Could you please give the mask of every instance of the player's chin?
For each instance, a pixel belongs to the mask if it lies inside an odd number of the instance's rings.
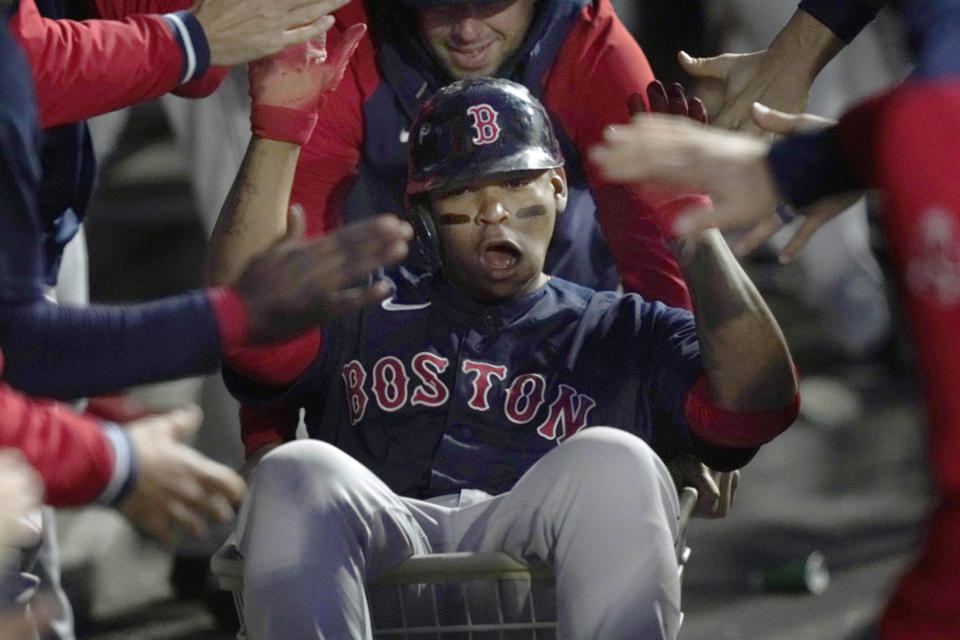
[[[495,303],[504,302],[531,292],[539,286],[540,282],[539,274],[522,274],[514,273],[511,278],[493,279],[478,279],[474,281],[476,291],[475,296],[478,300],[489,303]]]

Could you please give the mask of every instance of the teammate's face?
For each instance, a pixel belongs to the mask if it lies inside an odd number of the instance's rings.
[[[473,2],[451,5],[443,5],[421,9],[418,14],[420,33],[427,46],[455,80],[492,76],[506,59],[520,47],[533,20],[535,0],[500,0],[493,2]]]
[[[498,302],[533,291],[547,280],[542,270],[558,213],[565,207],[567,195],[566,180],[561,170],[510,173],[506,179],[478,181],[459,191],[443,194],[431,194],[431,202],[440,239],[444,277],[476,299],[485,302]]]

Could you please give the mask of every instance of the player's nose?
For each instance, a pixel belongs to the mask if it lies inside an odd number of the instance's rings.
[[[504,222],[510,215],[509,211],[504,205],[498,193],[493,189],[488,187],[481,190],[479,200],[479,212],[477,218],[478,222],[482,224],[498,224]]]
[[[484,23],[482,18],[477,11],[468,9],[470,5],[465,5],[456,18],[452,25],[451,32],[452,36],[460,42],[466,42],[468,43],[477,38],[483,33]]]

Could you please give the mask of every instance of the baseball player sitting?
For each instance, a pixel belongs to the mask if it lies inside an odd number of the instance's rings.
[[[716,231],[674,243],[675,252],[694,297],[695,313],[611,292],[599,293],[542,272],[544,257],[568,197],[562,157],[545,109],[524,87],[501,78],[454,82],[421,105],[410,131],[406,222],[387,214],[329,234],[330,277],[315,285],[329,292],[326,323],[283,347],[233,352],[225,377],[238,398],[263,404],[259,428],[244,435],[258,462],[235,535],[244,563],[245,618],[253,639],[371,638],[365,584],[413,554],[447,551],[503,551],[530,562],[553,564],[557,580],[557,636],[571,639],[674,638],[680,622],[679,582],[674,548],[678,507],[677,490],[658,452],[666,441],[678,442],[713,469],[733,469],[746,463],[760,446],[792,424],[799,403],[793,363],[778,324]],[[297,145],[254,137],[229,206],[251,216],[283,218]],[[403,260],[409,245],[429,260],[430,273],[414,274],[400,268],[368,285],[363,276]],[[311,439],[278,444],[291,439],[301,407]],[[294,236],[302,224],[292,215]]]

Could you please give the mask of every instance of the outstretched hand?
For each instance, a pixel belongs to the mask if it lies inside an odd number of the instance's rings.
[[[761,102],[789,112],[802,112],[806,106],[809,93],[810,81],[792,72],[793,67],[775,51],[765,50],[756,52],[739,54],[725,54],[708,58],[694,58],[683,52],[678,53],[678,60],[682,69],[697,80],[698,94],[703,100],[713,125],[722,129],[739,130],[757,135],[766,133],[751,116],[751,109],[754,102]]]
[[[297,44],[321,38],[334,25],[334,17],[327,15],[347,4],[348,0],[198,0],[190,10],[201,25],[210,48],[211,64],[215,66],[232,66],[260,59]]]
[[[746,134],[702,127],[682,118],[653,114],[648,118],[634,119],[629,125],[610,127],[605,133],[605,142],[591,151],[591,157],[607,179],[620,182],[655,180],[676,186],[706,192],[713,201],[713,209],[689,209],[674,219],[673,230],[677,235],[689,235],[717,225],[721,230],[740,228],[750,229],[738,245],[738,254],[749,252],[783,225],[774,212],[782,199],[767,164],[770,143]],[[807,217],[781,254],[783,260],[792,259],[816,229],[856,201],[856,196],[845,194],[822,199],[802,212]],[[771,133],[786,134],[828,125],[831,121],[807,114],[792,115],[770,109],[758,104],[753,106],[751,116],[758,126]]]
[[[769,143],[750,136],[703,126],[686,118],[651,113],[648,117],[634,119],[629,125],[609,127],[604,134],[604,143],[591,151],[591,158],[606,178],[615,182],[631,182],[653,180],[681,189],[706,192],[711,196],[713,207],[686,211],[673,222],[673,232],[680,236],[692,234],[713,226],[732,228],[754,223],[765,217],[774,210],[780,198],[766,164]]]
[[[317,39],[286,49],[270,57],[252,62],[249,66],[250,93],[253,104],[263,106],[277,106],[304,111],[314,111],[324,96],[336,89],[344,74],[347,64],[366,31],[366,24],[356,24],[349,27],[328,52],[326,34]]]
[[[854,204],[863,195],[859,192],[826,197],[801,211],[803,218],[778,256],[781,263],[791,262],[807,243],[814,232],[834,217]],[[785,135],[828,127],[836,124],[833,120],[810,114],[791,114],[769,108],[756,102],[751,109],[752,121],[763,131],[778,135]],[[771,212],[764,218],[752,225],[738,241],[734,248],[735,253],[740,256],[745,256],[756,249],[787,223],[778,213]]]
[[[286,235],[269,249],[254,257],[234,285],[246,304],[250,327],[249,344],[264,344],[288,338],[341,314],[362,308],[386,298],[391,292],[383,281],[375,281],[368,286],[357,284],[381,267],[391,266],[406,257],[413,234],[412,226],[395,216],[386,214],[349,225],[315,239],[303,241],[303,212],[298,205],[292,205]]]
[[[202,418],[199,408],[192,405],[164,414],[159,414],[129,423],[126,429],[132,443],[137,467],[137,480],[130,494],[120,506],[120,511],[141,529],[163,543],[172,544],[182,530],[199,538],[205,534],[208,521],[228,522],[245,490],[245,484],[233,470],[209,459],[181,442],[197,428]]]

